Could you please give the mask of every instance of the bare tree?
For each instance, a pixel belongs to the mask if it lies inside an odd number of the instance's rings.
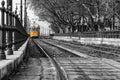
[[[59,32],[60,29],[62,29],[64,33],[66,28],[70,29],[69,30],[69,31],[76,32],[93,31],[97,31],[104,30],[104,29],[106,26],[110,28],[110,29],[115,27],[115,18],[116,18],[120,19],[120,9],[117,7],[120,7],[120,3],[119,5],[120,0],[30,0],[31,4],[32,2],[31,6],[39,17],[44,20],[46,20],[51,23],[52,28],[57,32]]]

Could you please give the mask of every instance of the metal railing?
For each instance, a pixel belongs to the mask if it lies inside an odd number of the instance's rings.
[[[0,33],[0,60],[5,59],[6,59],[6,57],[5,50],[6,50],[8,55],[13,55],[13,49],[15,52],[18,48],[18,45],[17,44],[26,40],[28,36],[19,19],[17,14],[17,10],[16,9],[15,13],[11,12],[10,10],[6,9],[5,9],[4,5],[5,7],[5,3],[3,0],[1,4],[3,6],[0,8],[1,14],[1,18]],[[5,21],[6,19],[6,23]]]
[[[85,32],[80,35],[82,37],[88,37],[101,38],[120,38],[120,31],[102,31],[98,32]]]
[[[98,31],[100,32],[96,31],[96,33],[94,30],[93,32],[89,32],[75,33],[63,33],[65,34],[61,33],[57,34],[52,34],[52,36],[66,36],[75,37],[79,37],[92,38],[120,38],[120,31]]]

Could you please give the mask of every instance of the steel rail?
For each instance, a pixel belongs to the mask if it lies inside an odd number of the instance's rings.
[[[92,49],[90,50],[100,52],[104,54],[112,55],[120,57],[120,54],[118,54],[114,52],[109,52],[105,50],[99,50],[102,48],[109,49],[110,51],[110,49],[118,51],[120,51],[119,49],[112,48],[108,48],[103,46],[104,47],[99,46],[95,46],[95,45],[90,46],[82,45],[83,48]],[[64,42],[59,41],[59,43],[60,43],[71,46],[80,48],[81,46],[80,44],[79,46],[73,43],[72,44]],[[93,47],[101,48],[99,49],[97,49]],[[56,43],[58,43],[57,40]]]
[[[32,40],[37,47],[39,47],[39,48],[49,59],[54,65],[56,69],[58,78],[56,79],[61,80],[68,80],[62,70],[60,66],[55,59],[50,56],[40,45],[37,40],[33,39]]]
[[[43,40],[40,40],[43,42],[50,45],[54,46],[58,48],[66,51],[71,53],[73,53],[69,51],[58,46],[58,45],[50,43],[51,42],[47,42]],[[120,70],[120,68],[107,62],[103,60],[101,61],[115,68]],[[89,58],[87,57],[91,58],[89,57],[93,58],[91,56],[85,57],[82,56],[84,58]],[[100,58],[95,58],[99,60],[99,59],[102,60]],[[80,55],[77,56],[81,57]],[[71,60],[68,58],[67,58],[67,59]],[[118,56],[117,53],[116,55]],[[74,52],[73,54],[75,54]],[[104,51],[103,50],[103,52],[104,52]],[[109,54],[109,53],[108,52],[108,54]],[[76,55],[77,55],[77,54],[76,53]],[[113,53],[113,55],[114,55],[114,54]],[[120,56],[120,55],[119,54],[119,56]]]

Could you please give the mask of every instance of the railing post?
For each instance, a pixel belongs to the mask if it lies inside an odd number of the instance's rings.
[[[9,40],[9,31],[6,31],[6,42],[7,48],[8,50]],[[9,11],[7,11],[6,14],[6,24],[8,28],[9,22]]]
[[[13,23],[14,27],[16,27],[17,28],[16,24],[17,12],[17,8],[16,6],[15,14],[13,18]],[[16,39],[16,31],[14,31],[13,34],[13,43],[15,43]],[[13,44],[13,50],[16,51],[17,49],[16,44]]]
[[[2,5],[1,16],[1,24],[2,30],[0,32],[0,45],[1,43],[0,47],[1,45],[0,56],[0,60],[5,59],[6,59],[5,50],[4,52],[5,48],[5,30],[3,29],[4,27],[4,18],[5,6],[4,8],[5,2],[3,0],[1,4]]]
[[[7,43],[8,41],[8,45],[7,48],[8,46],[7,53],[9,55],[13,55],[12,44],[12,31],[9,31],[8,39]],[[11,8],[11,6],[9,6],[9,20],[8,21],[9,27],[12,27],[12,14],[10,10]]]
[[[8,17],[9,11],[8,10],[9,2],[8,2],[10,0],[6,0],[8,1],[6,2],[7,3],[7,7],[6,18],[6,25],[8,28],[8,23],[9,17],[8,19],[9,15]],[[8,44],[9,46],[8,41],[9,31],[6,31],[6,43],[7,47],[5,48],[8,48]]]
[[[18,9],[16,5],[16,7],[14,19],[14,25],[16,28],[17,29],[18,28],[17,24],[17,20],[18,16],[17,13],[17,9]],[[13,38],[14,40],[12,41],[16,42],[17,40],[18,32],[16,30],[13,34]],[[17,45],[15,43],[13,46],[13,50],[16,51],[17,49]]]

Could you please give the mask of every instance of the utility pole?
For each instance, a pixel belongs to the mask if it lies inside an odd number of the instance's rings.
[[[97,5],[97,15],[98,13],[97,17],[98,21],[96,22],[98,22],[98,26],[97,31],[101,30],[100,29],[100,23],[101,25],[100,18],[100,1],[98,0],[96,1]]]
[[[112,30],[114,30],[115,26],[115,2],[113,0],[113,15],[112,20],[113,18],[112,25]]]
[[[21,25],[22,23],[22,6],[23,8],[22,3],[23,3],[22,0],[21,0],[20,7],[20,14],[21,12],[20,16],[21,20]]]
[[[24,9],[24,27],[26,31],[27,23],[27,11],[26,0],[25,0]]]

